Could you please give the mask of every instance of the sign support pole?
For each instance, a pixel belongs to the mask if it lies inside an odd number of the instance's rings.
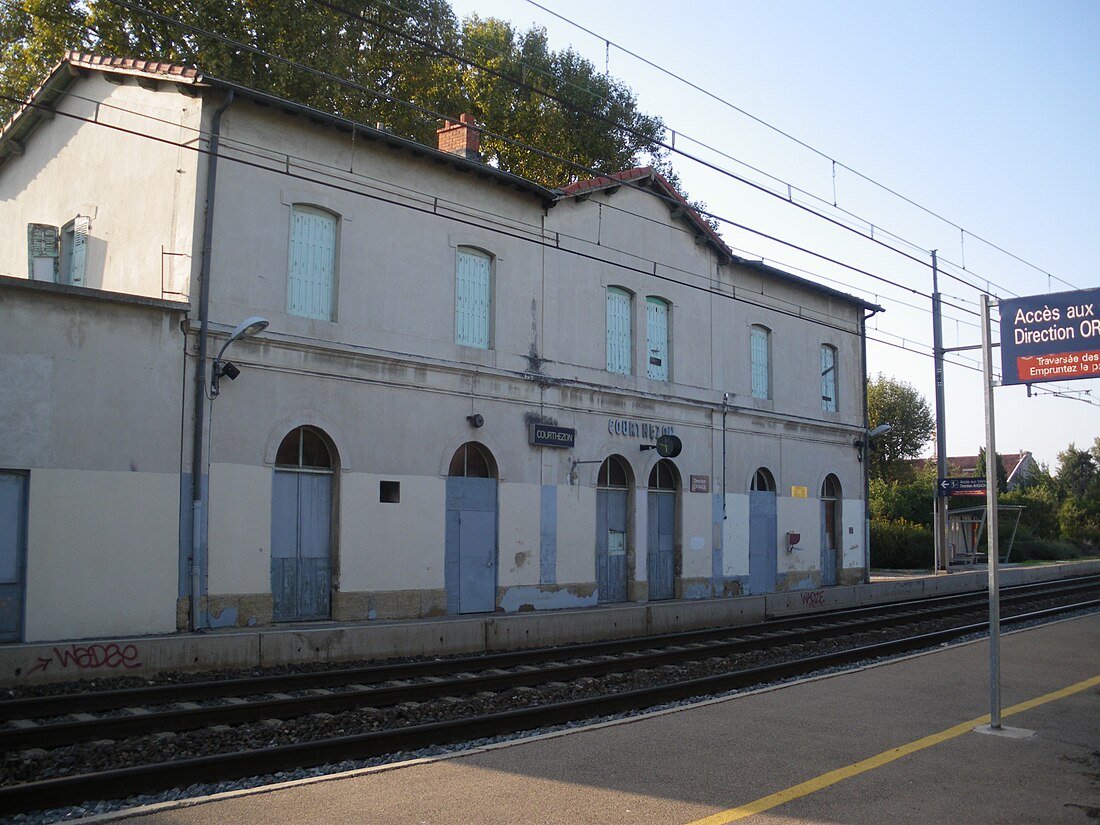
[[[986,433],[987,497],[987,520],[990,664],[990,731],[1001,731],[1000,662],[999,569],[998,490],[996,468],[997,457],[995,441],[992,353],[990,325],[990,299],[988,295],[981,294],[981,319],[983,354],[984,400]]]
[[[937,250],[931,250],[933,289],[932,301],[933,307],[933,348],[935,376],[935,396],[937,480],[947,477],[947,454],[944,386],[944,352],[942,338],[941,298],[938,288],[938,273]],[[935,520],[933,572],[947,571],[949,566],[947,547],[947,518],[948,500],[940,495],[938,490],[935,499]]]

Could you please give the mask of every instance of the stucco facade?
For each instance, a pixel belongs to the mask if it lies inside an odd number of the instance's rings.
[[[28,387],[0,400],[0,424],[33,437],[0,445],[0,471],[19,492],[27,525],[14,536],[18,625],[7,638],[41,640],[312,619],[369,620],[467,612],[539,610],[661,598],[707,598],[862,581],[866,575],[863,465],[853,444],[864,432],[863,320],[874,305],[730,254],[719,238],[648,169],[551,191],[474,162],[271,101],[177,67],[72,55],[35,97],[53,118],[30,106],[0,133],[0,305],[20,322],[0,325],[0,368],[6,386]],[[289,285],[302,214],[329,227],[322,311],[297,309]],[[76,285],[38,283],[28,247],[29,225],[64,228],[77,215],[88,219],[80,267],[60,243],[57,281],[79,269]],[[270,326],[225,351],[241,373],[211,397],[211,362],[241,320],[263,316]],[[460,332],[461,270],[467,258],[483,268],[476,343]],[[675,435],[683,451],[663,458],[653,446],[659,434]],[[551,445],[536,443],[538,426],[555,435]],[[40,381],[66,363],[66,380]]]

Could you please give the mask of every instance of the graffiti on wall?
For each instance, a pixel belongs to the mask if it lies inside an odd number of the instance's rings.
[[[66,647],[54,647],[50,656],[38,656],[36,665],[28,671],[27,675],[40,671],[49,671],[52,665],[55,671],[74,670],[102,670],[133,669],[142,667],[140,650],[135,644],[98,643],[86,645],[73,644]]]
[[[800,597],[803,605],[807,607],[820,607],[825,605],[825,591],[817,590],[819,591],[803,592]]]

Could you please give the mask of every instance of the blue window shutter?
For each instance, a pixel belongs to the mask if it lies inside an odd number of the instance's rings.
[[[490,281],[491,261],[489,255],[470,249],[459,249],[456,264],[455,315],[455,343],[485,349],[489,348],[490,330],[491,287]]]
[[[770,390],[769,381],[770,367],[769,363],[770,335],[766,328],[754,325],[751,329],[751,393],[754,398],[766,399],[770,398]]]
[[[654,379],[667,381],[669,377],[669,343],[668,339],[669,319],[669,304],[662,299],[654,297],[647,297],[647,377]]]
[[[610,286],[607,291],[607,369],[612,373],[631,374],[631,295],[624,290]]]
[[[333,316],[333,291],[335,276],[336,230],[337,220],[335,215],[312,207],[296,205],[292,209],[292,218],[287,307],[288,313],[314,319],[331,320]]]
[[[830,346],[824,344],[821,348],[821,384],[822,410],[836,412],[838,408],[837,404],[836,379],[836,350]]]
[[[85,268],[87,239],[90,228],[90,218],[83,216],[77,216],[74,221],[71,257],[68,263],[67,283],[78,286],[83,286],[85,281]]]

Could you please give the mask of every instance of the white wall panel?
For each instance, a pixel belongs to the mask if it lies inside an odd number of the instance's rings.
[[[175,631],[178,569],[179,475],[168,474],[40,469],[30,473],[25,640],[34,641]]]

